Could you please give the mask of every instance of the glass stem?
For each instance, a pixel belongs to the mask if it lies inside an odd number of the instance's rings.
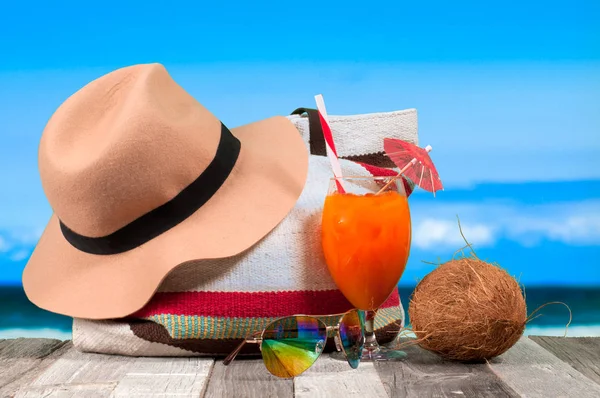
[[[368,309],[365,313],[365,340],[364,349],[368,351],[370,355],[379,351],[379,345],[376,339],[376,336],[374,330],[374,320],[376,312]]]

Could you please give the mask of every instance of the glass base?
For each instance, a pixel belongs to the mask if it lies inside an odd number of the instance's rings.
[[[405,351],[399,350],[394,349],[383,346],[379,346],[374,350],[363,349],[363,354],[360,362],[392,361],[400,361],[406,359],[408,355]],[[335,360],[346,361],[346,358],[343,352],[332,352],[330,355],[331,358]]]
[[[377,349],[373,350],[363,349],[363,354],[361,360],[361,362],[389,361],[398,361],[403,360],[407,358],[407,353],[401,350],[397,350],[383,346],[379,346]]]
[[[407,354],[403,351],[389,346],[397,345],[397,339],[385,345],[380,345],[377,341],[374,326],[374,322],[376,311],[372,310],[365,310],[364,341],[361,362],[395,361],[403,360],[407,358]],[[337,360],[346,360],[344,353],[340,351],[330,354],[330,357]]]

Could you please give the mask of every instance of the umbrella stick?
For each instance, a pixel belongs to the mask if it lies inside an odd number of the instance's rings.
[[[392,177],[390,181],[382,188],[375,194],[377,195],[383,192],[399,177],[409,168],[413,166],[418,160],[415,158],[413,158],[396,176]],[[425,149],[428,152],[430,152],[432,148],[429,144]],[[433,185],[433,180],[432,183]]]
[[[375,194],[377,195],[381,193],[387,189],[388,187],[410,167],[412,167],[413,164],[417,162],[417,158],[413,158],[413,160],[406,165],[396,176],[392,177],[390,181],[382,188]]]

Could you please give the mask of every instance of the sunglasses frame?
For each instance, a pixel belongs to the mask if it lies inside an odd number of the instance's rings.
[[[334,338],[335,345],[338,352],[342,351],[347,360],[348,357],[344,347],[341,341],[340,326],[343,317],[352,312],[357,312],[360,320],[360,309],[352,309],[340,314],[318,315],[312,315],[298,314],[280,317],[273,320],[268,323],[263,330],[254,332],[243,340],[222,362],[226,366],[231,363],[246,344],[259,344],[259,349],[262,354],[262,346],[264,333],[268,330],[269,326],[276,322],[280,321],[287,318],[302,317],[314,318],[319,324],[325,327],[326,331],[326,338],[329,337],[330,332],[335,331]],[[338,323],[334,326],[328,326],[318,317],[333,317],[338,315]],[[313,366],[315,362],[319,359],[324,350],[325,346],[323,348],[316,359],[306,370]],[[363,324],[362,343],[364,346],[365,340],[364,325]]]

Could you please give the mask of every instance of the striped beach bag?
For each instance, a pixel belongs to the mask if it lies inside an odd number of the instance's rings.
[[[297,128],[311,152],[306,185],[295,206],[283,221],[257,244],[241,254],[224,259],[192,261],[180,265],[167,276],[149,302],[137,312],[125,318],[104,320],[73,319],[73,344],[79,351],[136,356],[226,356],[248,335],[263,328],[273,319],[294,314],[322,315],[343,313],[352,307],[335,285],[327,269],[321,248],[320,227],[322,208],[332,173],[319,126],[315,121],[315,110],[300,108],[287,117]],[[418,144],[416,109],[402,111],[343,116],[330,115],[329,119],[344,176],[394,175],[397,171],[383,154],[383,137],[394,137]],[[391,342],[404,325],[404,309],[396,288],[379,310],[375,319],[375,332],[379,343]],[[257,344],[247,344],[240,355],[254,355],[259,353]],[[338,318],[322,317],[326,324],[332,325]],[[329,341],[325,350],[330,352],[335,346]],[[413,186],[405,182],[408,195]]]

